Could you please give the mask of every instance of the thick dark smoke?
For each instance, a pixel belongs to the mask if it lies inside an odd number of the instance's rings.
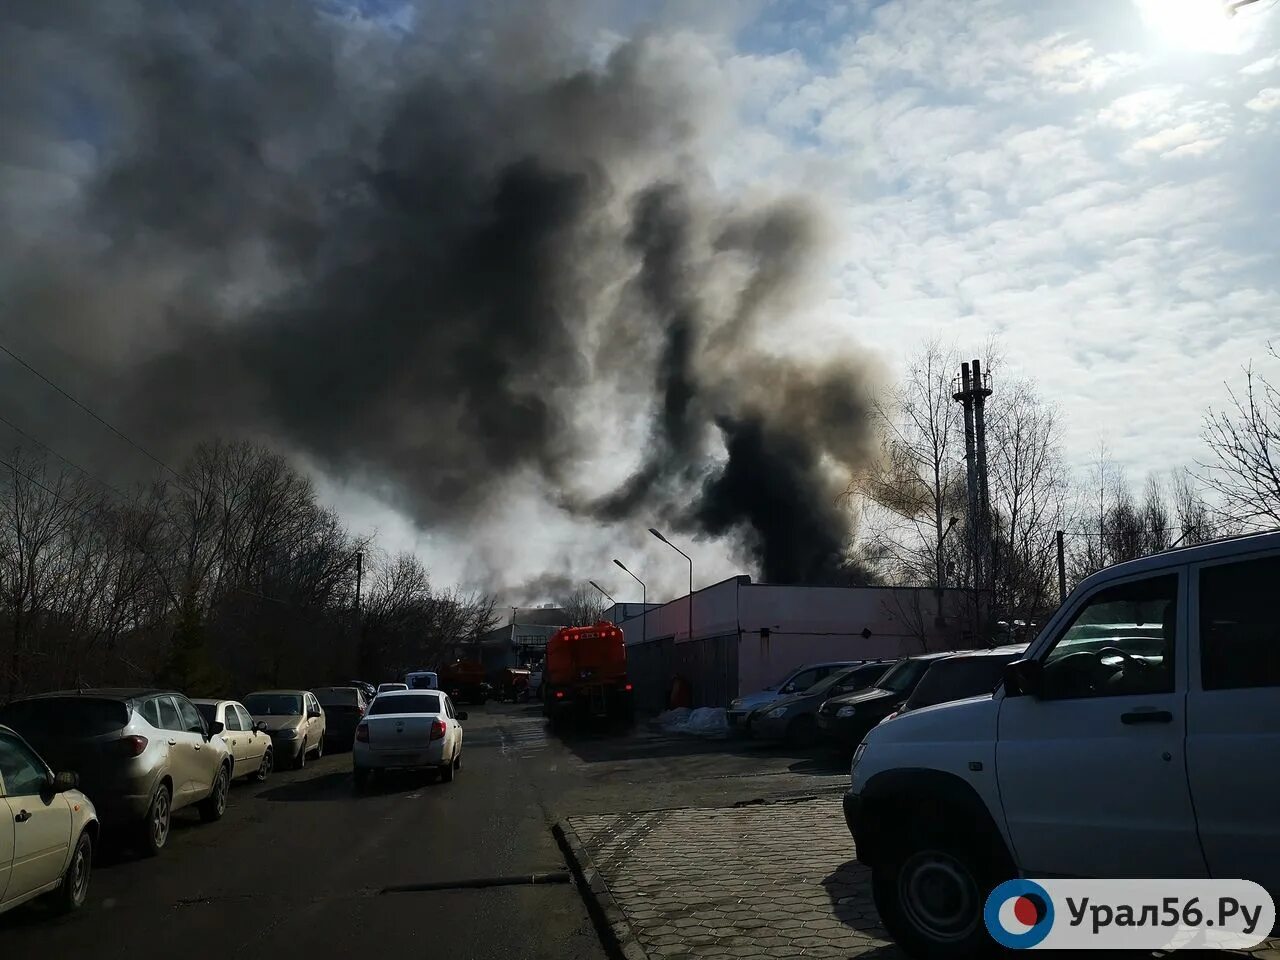
[[[836,501],[844,477],[868,459],[871,439],[861,402],[868,371],[851,362],[815,369],[766,357],[755,344],[803,297],[823,229],[802,197],[739,202],[714,185],[704,160],[728,117],[707,85],[705,62],[692,38],[652,30],[588,60],[587,45],[556,30],[576,13],[564,3],[458,5],[465,12],[378,4],[383,20],[359,17],[356,4],[242,0],[112,3],[30,0],[7,5],[0,55],[12,80],[0,94],[0,285],[12,341],[171,457],[211,432],[262,436],[390,500],[425,526],[461,529],[481,521],[516,483],[535,482],[567,514],[606,521],[656,521],[736,543],[771,581],[839,581],[850,519]],[[648,416],[649,435],[634,473],[615,490],[583,482],[576,468],[595,447],[581,407],[604,383]]]

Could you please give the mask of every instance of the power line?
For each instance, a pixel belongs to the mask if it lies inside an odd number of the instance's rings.
[[[173,468],[87,406],[1,342],[0,351],[2,351],[105,427],[181,481],[181,475]]]
[[[128,495],[112,484],[97,476],[51,447],[0,414],[0,422],[8,426],[22,437],[35,444],[54,456],[65,464],[75,469],[88,478],[96,482],[115,493],[125,500],[129,499]]]
[[[0,465],[31,482],[70,508],[76,511],[83,517],[88,518],[89,512],[70,501],[41,481],[32,476],[6,460],[0,457]]]

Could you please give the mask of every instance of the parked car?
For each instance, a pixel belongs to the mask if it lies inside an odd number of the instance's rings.
[[[819,730],[824,738],[850,751],[859,744],[868,731],[903,706],[934,661],[951,655],[952,651],[940,653],[917,655],[900,660],[878,680],[874,686],[856,693],[829,698],[819,709],[817,720]]]
[[[54,773],[32,747],[13,729],[0,725],[0,861],[0,913],[45,894],[53,898],[59,911],[69,912],[83,905],[88,891],[95,847],[99,836],[99,824],[93,803],[77,789],[78,778],[74,772]]]
[[[450,697],[442,691],[415,690],[393,692],[376,697],[356,730],[352,757],[354,782],[357,787],[364,786],[372,772],[390,769],[437,769],[444,781],[451,782],[461,766],[463,739],[462,721],[467,719],[467,711],[456,711]]]
[[[1003,678],[1005,666],[1023,655],[1028,645],[1024,643],[953,654],[934,661],[911,694],[895,714],[890,714],[889,719],[913,710],[991,693]]]
[[[435,671],[414,671],[406,674],[405,683],[407,689],[440,689],[439,674]]]
[[[359,688],[365,697],[366,703],[371,700],[376,696],[377,690],[375,685],[364,681],[355,680],[339,684],[335,684],[335,686],[353,686]]]
[[[1100,878],[1244,878],[1280,899],[1280,811],[1271,799],[1280,794],[1280,769],[1273,757],[1280,740],[1280,663],[1274,593],[1280,578],[1280,533],[1267,533],[1166,551],[1100,571],[1080,583],[991,695],[912,711],[872,731],[855,756],[843,809],[861,861],[870,867],[875,900],[884,926],[910,954],[921,957],[969,957],[989,948],[982,907],[994,886],[1012,876]]]
[[[326,749],[351,749],[356,728],[367,708],[368,702],[359,688],[351,686],[317,688],[312,691],[324,712]]]
[[[323,756],[325,741],[325,715],[312,692],[301,690],[268,690],[251,693],[244,698],[243,703],[255,721],[262,723],[272,740],[274,755],[277,763],[283,762],[297,769],[304,768],[308,754],[313,752],[316,760]]]
[[[107,829],[133,830],[142,853],[155,856],[167,844],[172,813],[194,804],[205,821],[216,821],[224,815],[232,769],[232,754],[219,735],[221,727],[207,725],[190,699],[172,690],[111,688],[52,692],[12,702],[0,711],[0,721],[16,730],[55,768],[77,772],[81,790],[88,795]]]
[[[274,768],[274,751],[272,741],[263,723],[254,720],[246,708],[238,702],[230,700],[194,699],[193,703],[210,729],[216,722],[224,727],[221,736],[230,751],[233,760],[232,779],[251,778],[259,782],[265,781]]]
[[[388,692],[401,691],[409,689],[406,683],[398,682],[386,682],[378,685],[375,696]]]
[[[789,672],[778,682],[763,689],[733,700],[727,709],[727,719],[730,731],[749,732],[745,721],[754,711],[782,697],[803,692],[834,672],[858,665],[866,661],[851,660],[803,665]]]
[[[852,668],[833,672],[804,691],[780,698],[755,710],[746,723],[753,737],[784,741],[798,745],[811,743],[819,736],[816,719],[819,707],[830,697],[857,692],[873,685],[894,663],[887,661],[862,664]]]

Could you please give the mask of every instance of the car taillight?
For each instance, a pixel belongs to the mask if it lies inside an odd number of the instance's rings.
[[[148,738],[141,736],[134,735],[124,737],[119,741],[120,747],[126,756],[132,758],[140,756],[145,750],[148,744]]]
[[[626,683],[623,688],[625,692],[631,692],[633,689],[633,685],[630,683]]]
[[[555,699],[563,699],[565,695],[564,690],[555,690],[554,695]]]
[[[356,729],[355,740],[358,742],[369,742],[369,729],[367,723],[359,723]]]
[[[429,736],[429,740],[441,739],[445,736],[446,726],[442,720],[434,719],[432,723]]]

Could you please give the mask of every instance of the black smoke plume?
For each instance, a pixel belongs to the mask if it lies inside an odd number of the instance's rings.
[[[844,580],[849,517],[836,502],[845,477],[868,459],[872,443],[862,402],[869,370],[852,362],[815,368],[766,356],[756,344],[803,298],[824,230],[804,198],[737,199],[715,184],[705,161],[731,120],[697,37],[654,28],[600,52],[560,28],[582,12],[569,3],[411,5],[239,0],[99,3],[92,0],[21,0],[7,5],[0,57],[11,80],[0,94],[0,288],[13,341],[169,457],[211,432],[260,436],[391,501],[424,526],[461,530],[480,523],[514,485],[533,483],[568,515],[605,521],[661,522],[737,544],[771,581]],[[605,386],[648,418],[648,437],[632,475],[614,490],[582,480],[577,469],[595,446],[583,409]],[[44,414],[6,384],[7,402],[39,421]]]

